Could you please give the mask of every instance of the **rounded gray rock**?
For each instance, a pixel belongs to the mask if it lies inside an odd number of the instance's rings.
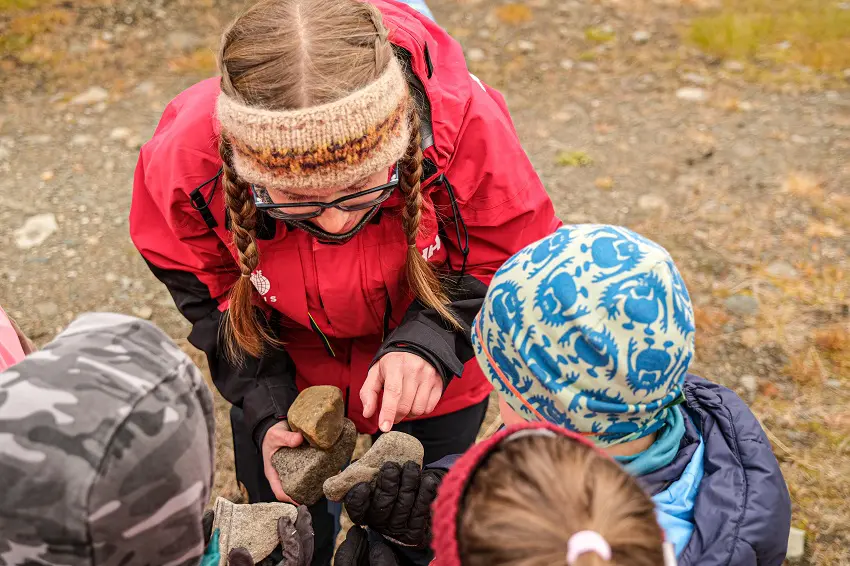
[[[342,434],[337,442],[327,451],[308,445],[304,445],[294,448],[281,448],[271,457],[271,462],[279,475],[284,492],[299,504],[312,505],[319,501],[323,494],[323,482],[337,473],[350,459],[353,453],[357,437],[356,427],[352,421],[344,419]]]
[[[402,465],[409,461],[413,461],[421,467],[424,459],[424,449],[419,440],[412,436],[396,431],[392,431],[381,435],[378,439],[362,458],[353,463],[342,472],[330,478],[324,482],[324,494],[330,501],[340,501],[351,488],[358,483],[371,482],[385,463],[392,462]]]

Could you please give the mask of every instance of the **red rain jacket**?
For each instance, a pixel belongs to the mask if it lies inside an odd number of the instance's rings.
[[[380,214],[350,241],[342,246],[318,243],[311,235],[263,215],[259,236],[260,262],[253,279],[258,300],[286,345],[236,367],[227,361],[218,342],[219,329],[229,290],[239,275],[218,176],[221,167],[214,110],[220,80],[208,79],[181,93],[168,105],[152,139],[143,146],[135,175],[130,222],[131,238],[156,276],[168,287],[179,309],[194,326],[188,340],[207,353],[214,382],[225,398],[244,409],[246,423],[258,444],[272,421],[284,418],[299,389],[318,384],[338,385],[346,394],[347,414],[364,434],[377,431],[376,418],[364,419],[359,393],[373,360],[389,351],[413,351],[434,364],[449,385],[431,417],[453,412],[482,401],[491,389],[473,358],[468,333],[447,331],[435,314],[413,300],[403,276],[406,244],[400,221],[400,198],[396,194],[384,204]],[[522,149],[503,97],[468,72],[460,45],[438,26],[407,7],[388,0],[375,0],[390,30],[390,40],[410,62],[411,81],[428,102],[433,139],[423,154],[427,159],[423,192],[437,210],[424,215],[418,247],[431,262],[459,271],[464,262],[462,248],[468,232],[468,251],[462,283],[450,289],[457,311],[468,325],[476,314],[494,272],[518,249],[551,233],[560,225],[546,192]]]

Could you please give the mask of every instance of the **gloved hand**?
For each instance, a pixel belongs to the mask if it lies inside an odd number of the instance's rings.
[[[427,469],[423,472],[415,462],[408,462],[403,466],[389,462],[382,466],[373,485],[364,482],[356,485],[345,495],[344,503],[349,516],[356,525],[364,525],[402,545],[420,548],[426,547],[430,542],[431,531],[430,508],[436,496],[439,485],[447,471],[439,469]]]
[[[306,506],[298,506],[296,519],[294,523],[286,517],[281,517],[278,522],[278,537],[280,541],[283,554],[283,559],[275,565],[270,557],[260,562],[260,566],[307,566],[311,565],[314,549],[314,535],[311,516]],[[205,539],[208,547],[201,565],[218,565],[218,542],[216,533],[211,532],[215,514],[210,510],[205,513],[202,521]],[[228,555],[228,565],[237,566],[254,566],[254,561],[249,551],[244,548],[233,548]]]
[[[400,566],[399,561],[389,546],[377,540],[370,541],[367,531],[358,526],[353,526],[348,532],[345,540],[338,549],[334,558],[334,566]]]

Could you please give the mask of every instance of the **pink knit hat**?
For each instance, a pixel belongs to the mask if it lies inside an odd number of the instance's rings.
[[[0,308],[0,372],[22,360],[25,356],[19,337],[13,325],[1,307]]]
[[[468,485],[475,471],[495,448],[506,439],[541,434],[562,436],[595,449],[601,454],[606,455],[587,439],[577,434],[552,424],[547,421],[529,422],[504,428],[488,439],[472,446],[452,467],[441,483],[438,495],[433,507],[432,516],[433,539],[432,544],[436,557],[432,562],[432,566],[461,566],[458,542],[458,527],[463,500]]]

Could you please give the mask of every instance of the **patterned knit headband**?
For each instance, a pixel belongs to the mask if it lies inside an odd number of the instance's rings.
[[[404,155],[410,136],[409,112],[410,100],[406,79],[398,62],[393,58],[377,80],[339,100],[318,106],[294,110],[273,111],[247,106],[222,93],[217,101],[217,115],[223,134],[232,146],[234,167],[238,176],[247,182],[265,186],[291,189],[308,196],[327,196],[352,185],[384,169],[388,169]]]

